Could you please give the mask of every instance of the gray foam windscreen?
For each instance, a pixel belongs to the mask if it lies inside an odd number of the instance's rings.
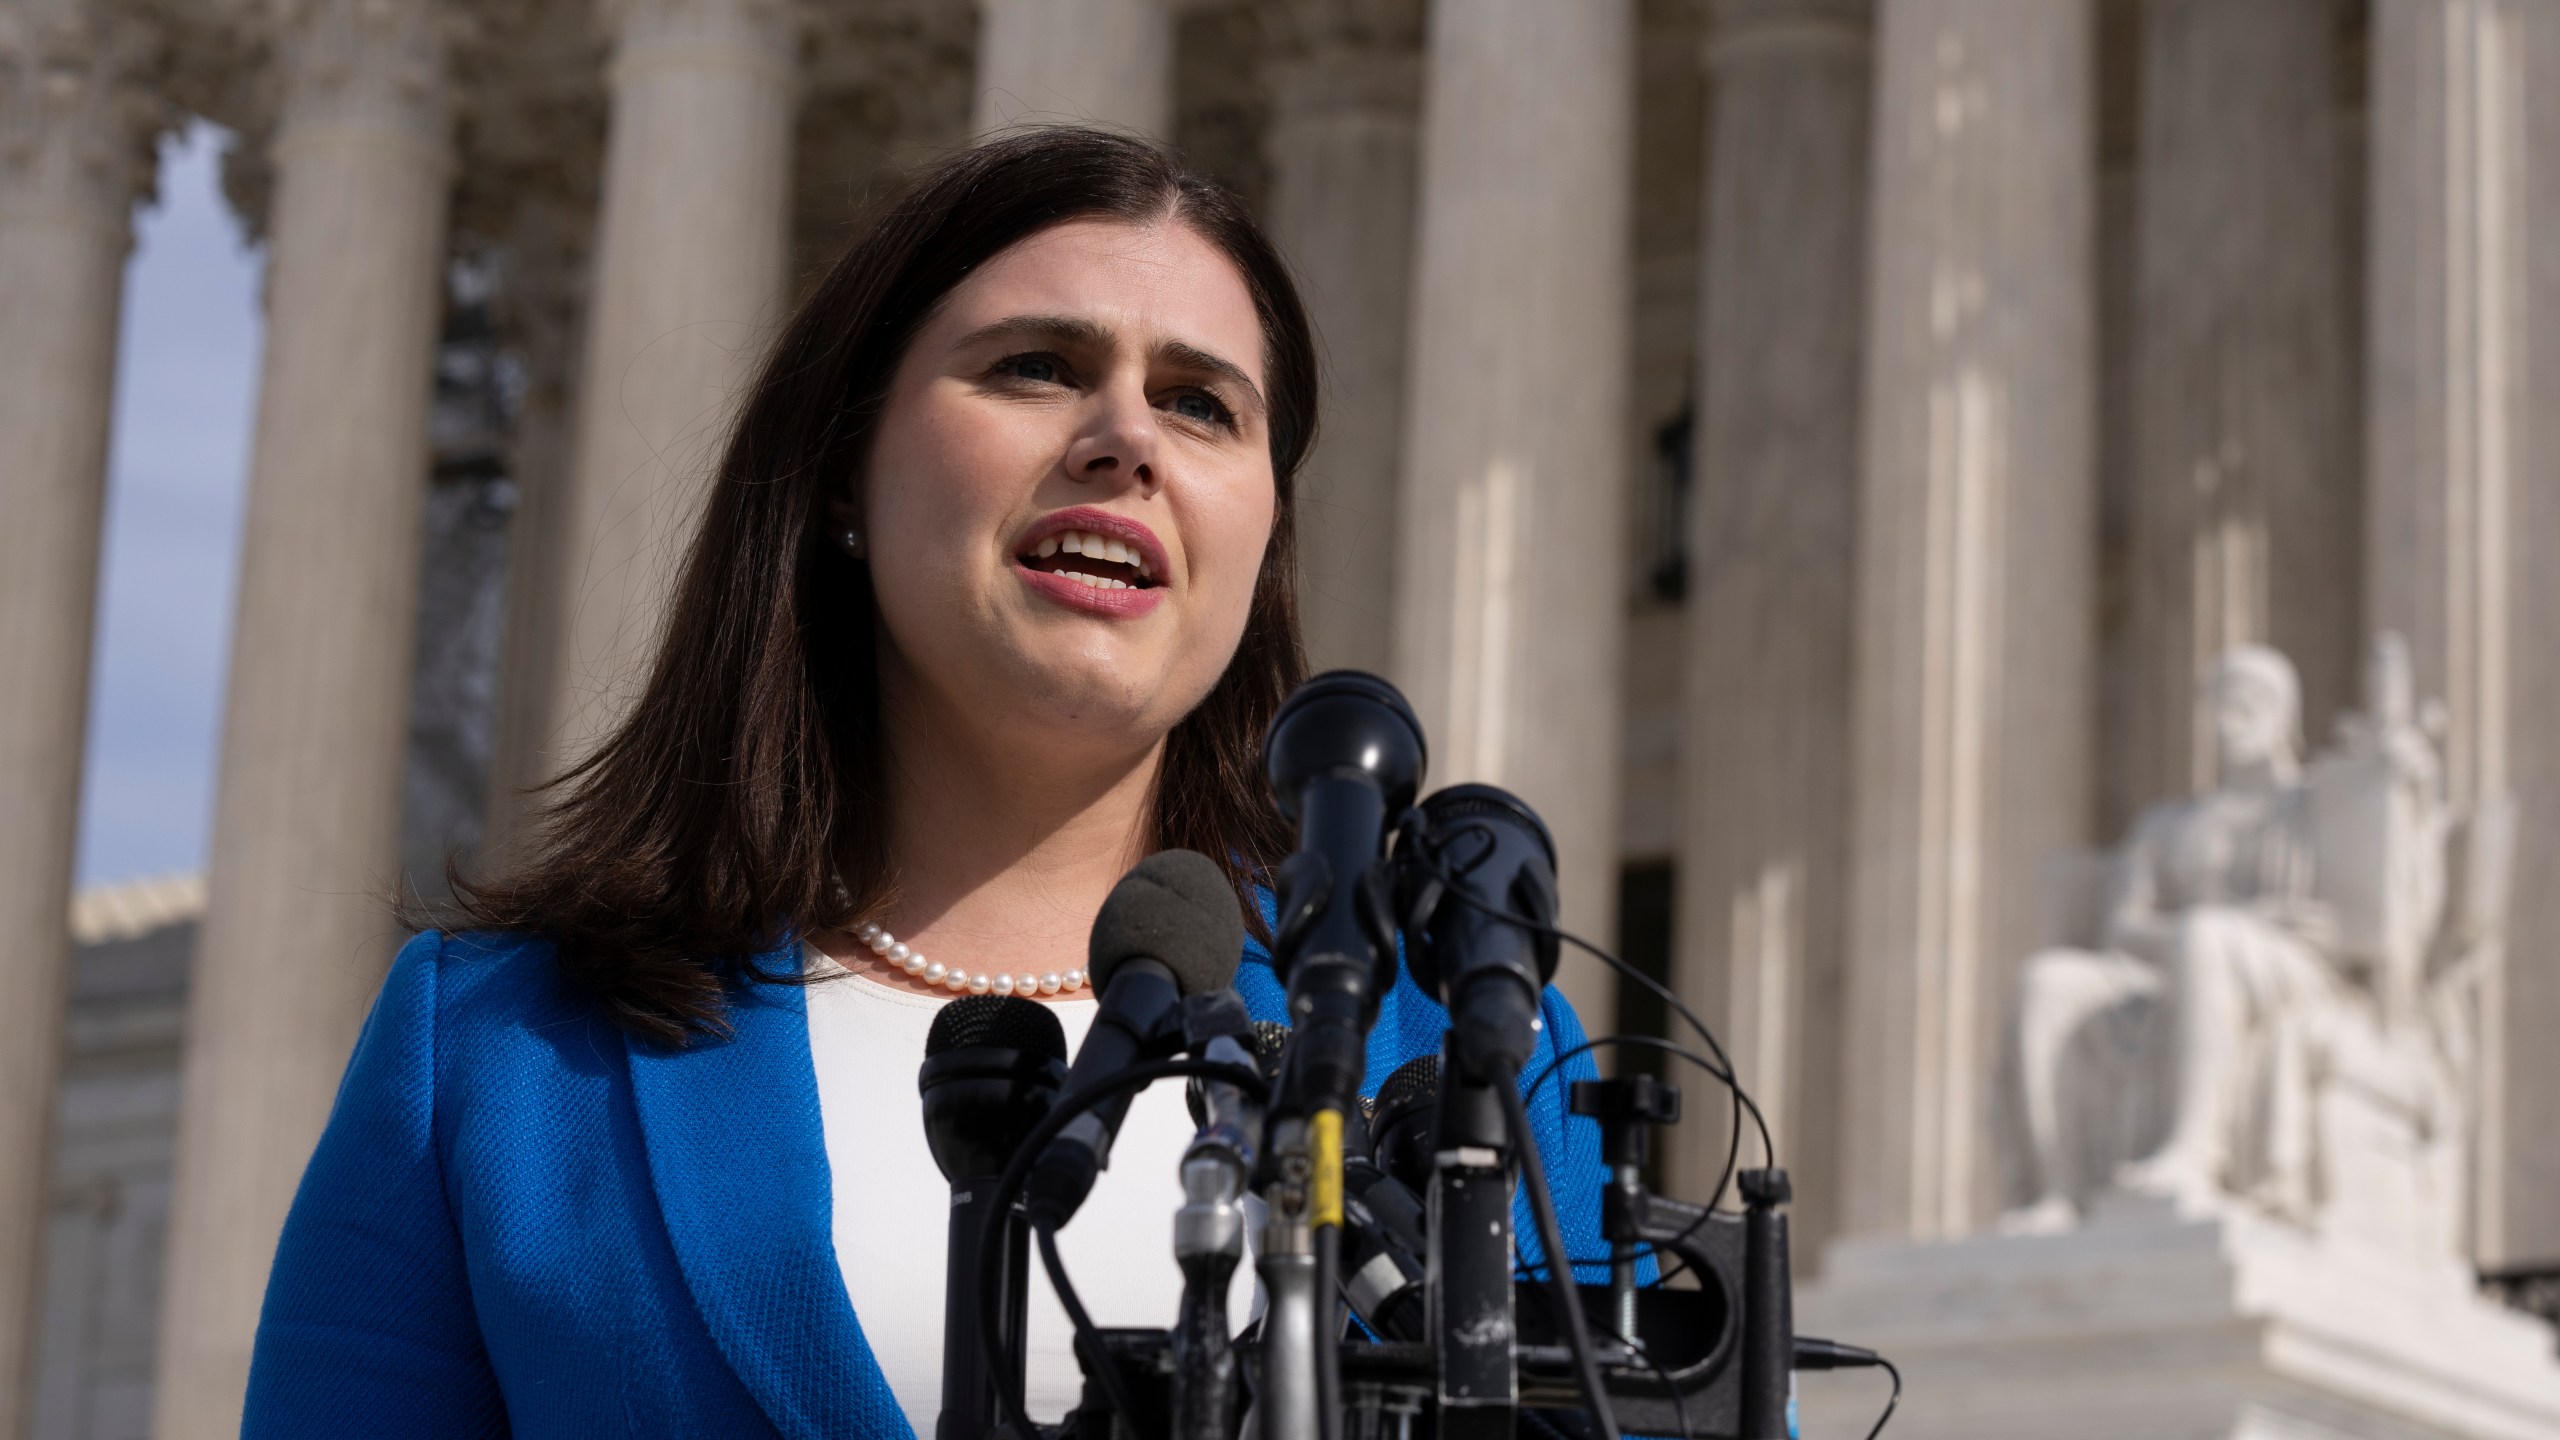
[[[1173,848],[1147,857],[1116,885],[1097,916],[1090,937],[1088,974],[1097,993],[1107,986],[1113,970],[1132,957],[1154,958],[1171,969],[1181,994],[1198,994],[1231,987],[1246,935],[1236,894],[1218,865],[1197,852]]]

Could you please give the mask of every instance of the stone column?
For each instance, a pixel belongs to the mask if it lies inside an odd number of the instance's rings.
[[[2542,637],[2560,596],[2549,554],[2560,545],[2560,499],[2546,479],[2560,451],[2551,414],[2560,408],[2560,267],[2541,255],[2560,241],[2560,107],[2543,92],[2560,77],[2560,17],[2535,0],[2378,0],[2373,17],[2365,581],[2369,625],[2408,637],[2420,696],[2445,703],[2444,757],[2449,793],[2466,806],[2513,802],[2518,855],[2506,943],[2483,974],[2475,1254],[2488,1267],[2560,1258],[2560,1146],[2535,1098],[2560,1093],[2560,1067],[2547,1040],[2560,1016],[2560,897],[2546,881],[2560,864],[2560,744],[2547,737],[2560,706],[2560,647]]]
[[[160,1440],[236,1435],[256,1318],[277,1233],[399,931],[383,903],[396,871],[432,359],[438,333],[452,156],[442,8],[432,0],[307,0],[276,15],[284,94],[275,141],[266,335],[205,920],[192,985],[153,1426]]]
[[[517,501],[508,523],[504,634],[494,695],[480,862],[500,867],[510,858],[541,798],[526,789],[543,778],[562,636],[554,602],[565,593],[557,584],[567,548],[559,536],[571,472],[577,358],[583,333],[582,310],[594,229],[594,209],[525,184],[512,187],[507,208],[492,228],[506,258],[501,280],[501,326],[523,369],[523,391],[506,443],[504,461]],[[578,146],[576,137],[563,137],[559,152],[600,154],[601,146]]]
[[[551,517],[553,550],[523,560],[543,567],[535,612],[519,622],[558,638],[517,650],[551,656],[548,681],[547,752],[519,753],[520,782],[544,778],[585,753],[622,718],[657,638],[666,601],[742,390],[761,361],[786,290],[785,259],[797,64],[792,13],[780,0],[619,0],[607,10],[614,43],[609,75],[612,105],[569,486]]]
[[[1397,478],[1401,455],[1414,228],[1422,19],[1420,0],[1303,0],[1276,14],[1284,47],[1272,78],[1273,112],[1266,142],[1272,169],[1271,225],[1275,240],[1294,266],[1321,344],[1326,399],[1318,446],[1300,475],[1297,496],[1302,622],[1315,668],[1355,667],[1383,673],[1392,660]]]
[[[1629,346],[1634,28],[1629,0],[1443,0],[1431,13],[1403,493],[1400,497],[1395,677],[1415,705],[1431,742],[1433,785],[1471,779],[1510,787],[1543,813],[1559,847],[1565,925],[1607,944],[1615,895],[1619,666],[1625,620],[1626,369]],[[1614,1013],[1614,985],[1597,964],[1569,951],[1560,984],[1596,1025]]]
[[[45,1160],[59,1063],[69,939],[67,927],[120,298],[134,200],[151,182],[154,139],[169,115],[141,78],[155,58],[148,33],[75,5],[25,6],[9,17],[35,21],[0,53],[0,336],[0,453],[11,457],[0,479],[0,733],[0,917],[0,1105],[0,1437],[19,1434],[31,1385],[26,1380],[48,1178]]]
[[[1799,1252],[1811,1259],[1838,1195],[1836,1044],[1848,858],[1850,710],[1870,100],[1870,0],[1725,0],[1710,12],[1710,79],[1694,502],[1691,516],[1683,777],[1679,989],[1710,1013],[1797,1177]],[[1679,1131],[1679,1193],[1705,1196],[1726,1154],[1719,1127],[1694,1122]]]
[[[2352,235],[2362,218],[2349,211],[2335,82],[2340,0],[2151,0],[2144,11],[2134,317],[2130,649],[2137,670],[2128,714],[2106,736],[2112,811],[2124,813],[2211,782],[2212,751],[2196,700],[2201,667],[2233,643],[2266,642],[2288,654],[2302,675],[2306,734],[2317,741],[2356,691],[2358,664],[2359,479],[2352,404]]]
[[[981,0],[975,131],[982,135],[1015,124],[1053,122],[1096,124],[1168,139],[1172,131],[1175,34],[1171,0]]]
[[[2088,0],[1883,0],[1879,6],[1855,736],[1843,1230],[1930,1238],[1961,1234],[1994,1208],[1990,1091],[2007,977],[2034,944],[2037,872],[2054,849],[2085,843],[2092,798],[2090,673],[2094,634],[2094,339],[2092,9]]]

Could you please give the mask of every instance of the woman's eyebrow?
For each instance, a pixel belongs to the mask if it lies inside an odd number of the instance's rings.
[[[1235,364],[1212,353],[1179,341],[1169,341],[1159,346],[1156,353],[1158,359],[1175,367],[1210,374],[1230,382],[1244,391],[1256,409],[1265,408],[1264,398],[1245,371]]]
[[[1004,318],[966,334],[959,343],[962,348],[995,341],[1015,342],[1036,341],[1083,349],[1110,349],[1117,341],[1110,328],[1083,317],[1051,315],[1027,315]]]

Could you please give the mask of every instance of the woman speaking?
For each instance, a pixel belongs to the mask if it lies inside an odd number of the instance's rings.
[[[464,889],[465,933],[424,933],[403,949],[373,1010],[283,1232],[257,1337],[245,1422],[249,1436],[928,1435],[938,1404],[946,1187],[925,1146],[915,1079],[933,1012],[957,993],[1014,993],[1055,1007],[1073,1043],[1096,1009],[1080,968],[1095,911],[1124,871],[1153,850],[1180,845],[1222,860],[1248,917],[1264,913],[1260,881],[1291,844],[1259,774],[1260,735],[1304,669],[1295,615],[1292,484],[1316,426],[1316,349],[1286,268],[1237,200],[1146,144],[1092,131],[1048,130],[979,146],[927,173],[829,272],[778,337],[720,461],[644,687],[622,726],[558,789],[520,866]],[[1066,1262],[1098,1324],[1167,1325],[1181,1290],[1169,1243],[1177,1158],[1192,1129],[1173,1086],[1133,1107],[1103,1181],[1064,1236]],[[1447,1016],[1405,980],[1385,1000],[1370,1046],[1369,1085],[1438,1044]],[[1040,1419],[1068,1409],[1079,1384],[1063,1317],[1037,1284],[1027,1395]],[[1566,1124],[1552,1083],[1531,1116],[1539,1147],[1563,1172],[1597,1173],[1593,1127]],[[1249,943],[1236,985],[1258,1019],[1286,1018],[1264,951]],[[1588,1187],[1563,1187],[1567,1244],[1604,1253]],[[1583,1036],[1550,989],[1534,1074]]]

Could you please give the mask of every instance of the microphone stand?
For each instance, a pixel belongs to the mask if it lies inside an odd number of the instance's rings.
[[[1269,1217],[1257,1266],[1266,1290],[1257,1440],[1339,1440],[1342,1430],[1338,1272],[1344,1214],[1342,1145],[1345,1115],[1356,1103],[1366,1067],[1367,1034],[1398,965],[1392,903],[1381,859],[1389,821],[1411,803],[1426,765],[1421,727],[1401,695],[1384,681],[1359,672],[1334,670],[1309,681],[1284,702],[1265,737],[1264,762],[1278,809],[1298,828],[1298,849],[1281,868],[1272,964],[1287,990],[1292,1034],[1271,1135],[1275,1171],[1264,1190]]]
[[[936,1440],[979,1440],[996,1425],[995,1385],[978,1338],[978,1245],[987,1210],[998,1190],[998,1177],[990,1175],[954,1186],[947,1250],[942,1403],[935,1430]],[[999,1318],[1004,1341],[1004,1367],[1017,1381],[1025,1373],[1029,1229],[1017,1204],[1002,1219],[1006,1232],[1000,1262],[1003,1305]]]
[[[1173,1364],[1171,1408],[1174,1440],[1233,1440],[1238,1368],[1229,1331],[1226,1304],[1230,1280],[1242,1256],[1244,1219],[1240,1201],[1252,1172],[1262,1124],[1261,1111],[1234,1084],[1205,1079],[1198,1084],[1200,1127],[1179,1169],[1185,1202],[1175,1215],[1174,1253],[1185,1283],[1176,1325],[1168,1341]],[[1203,1059],[1252,1071],[1254,1058],[1239,1038],[1250,1034],[1250,1022],[1240,1000],[1232,990],[1185,998],[1184,1014],[1186,1047]]]
[[[1496,1084],[1475,1077],[1459,1062],[1455,1032],[1444,1041],[1434,1163],[1429,1189],[1428,1328],[1437,1366],[1440,1434],[1450,1440],[1510,1440],[1516,1424],[1519,1394],[1513,1350],[1516,1333],[1512,1271],[1512,1197],[1518,1159]]]

